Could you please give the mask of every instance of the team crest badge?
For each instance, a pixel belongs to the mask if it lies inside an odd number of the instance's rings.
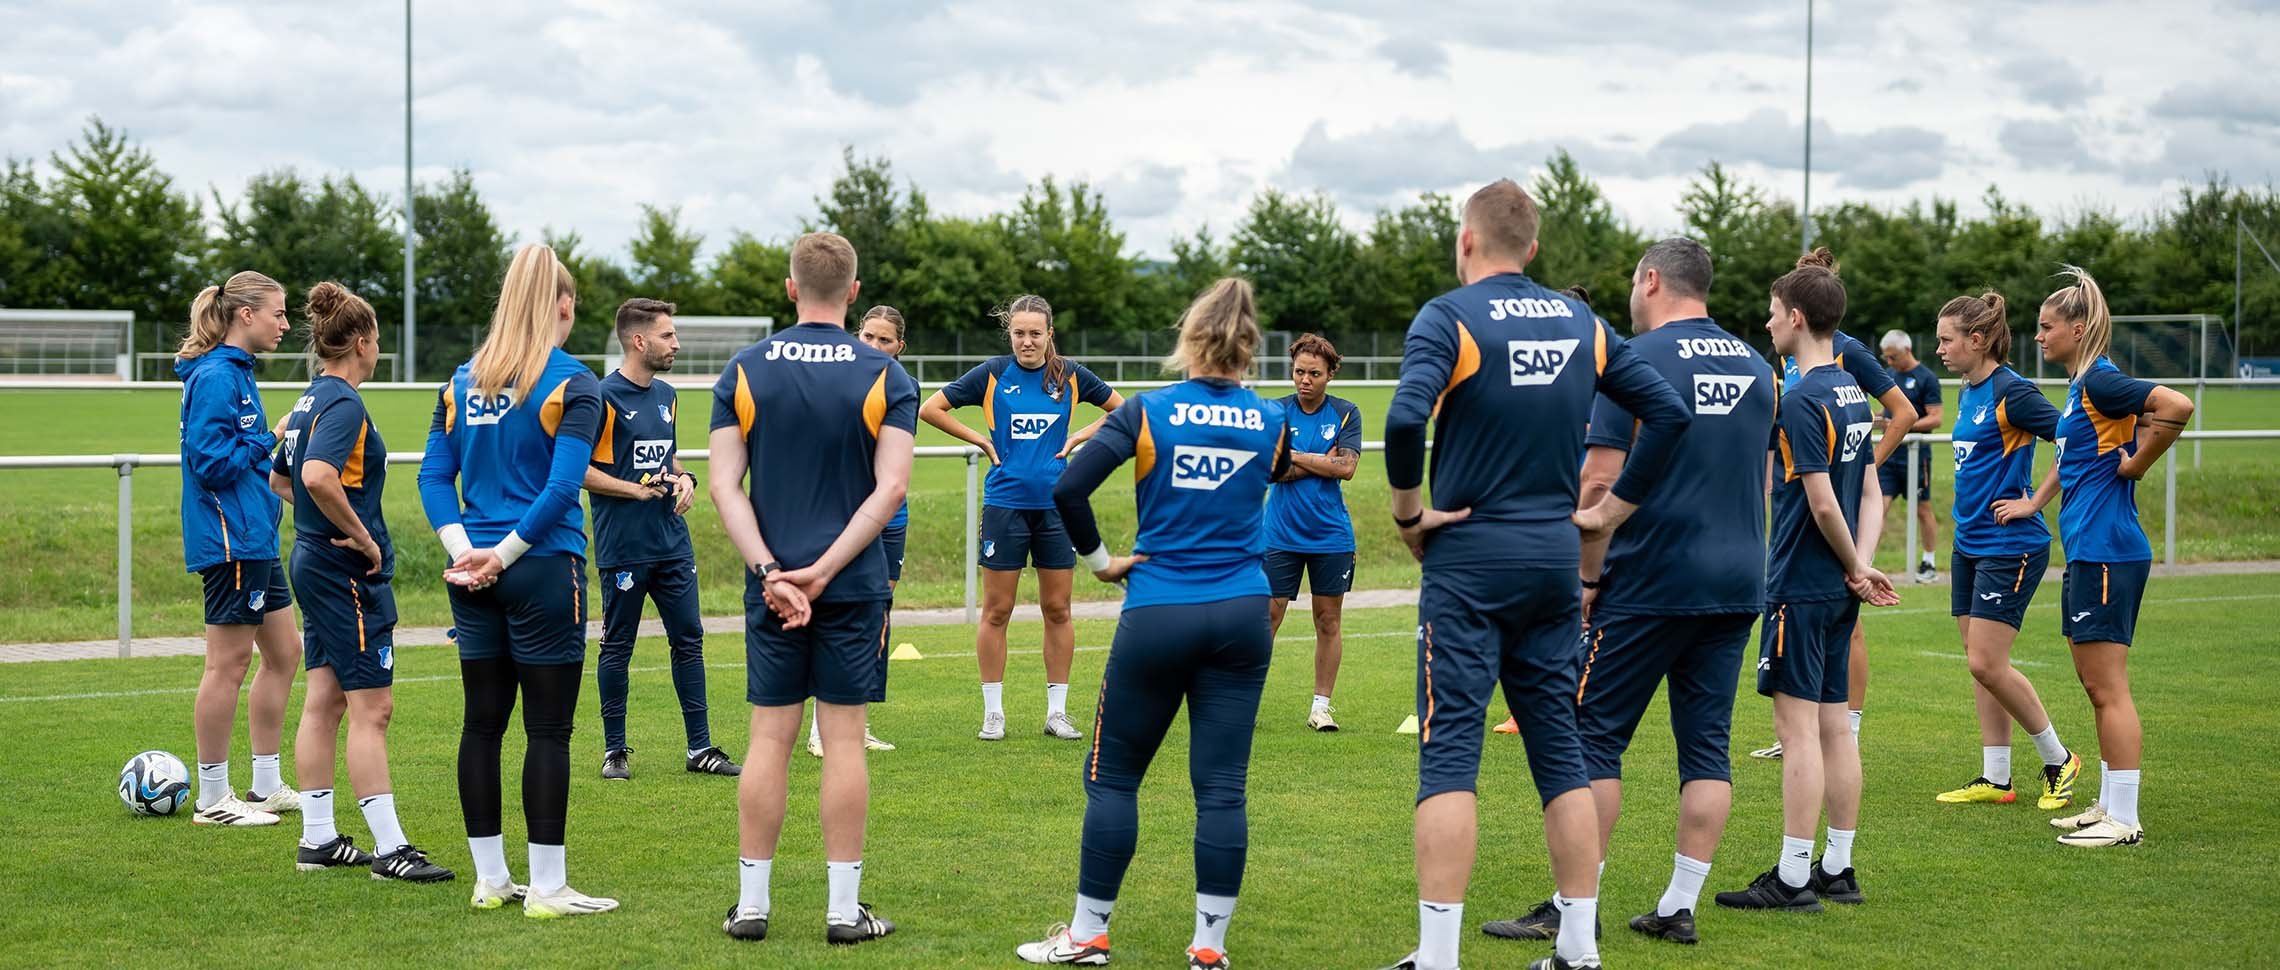
[[[622,571],[616,574],[615,581],[616,587],[621,591],[625,591],[630,590],[633,585],[633,574],[629,571]]]
[[[248,606],[250,610],[257,612],[261,611],[265,603],[265,590],[254,590],[249,594],[248,601]]]
[[[1336,428],[1329,425],[1325,425],[1321,427],[1321,435],[1324,440],[1332,440],[1335,436]]]
[[[995,547],[994,540],[987,540],[985,539],[982,544],[982,550],[984,558],[990,558],[995,556]]]
[[[668,422],[673,421],[672,406],[665,404],[658,404],[657,408],[661,419]]]
[[[378,648],[378,654],[380,667],[385,670],[393,670],[393,662],[392,645],[384,644]]]

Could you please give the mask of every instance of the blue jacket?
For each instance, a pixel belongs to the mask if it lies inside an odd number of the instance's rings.
[[[268,487],[267,477],[275,445],[253,375],[253,356],[225,344],[199,357],[177,361],[175,368],[183,386],[180,419],[182,474],[181,522],[186,566],[191,573],[229,561],[278,560],[281,501]]]

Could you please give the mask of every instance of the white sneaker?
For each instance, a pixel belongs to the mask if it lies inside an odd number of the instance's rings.
[[[2057,837],[2059,844],[2082,847],[2102,847],[2136,845],[2142,843],[2143,833],[2141,827],[2125,826],[2108,816],[2095,823]]]
[[[501,884],[492,884],[478,877],[474,881],[474,887],[470,902],[472,909],[491,910],[500,908],[507,903],[524,901],[528,893],[525,886],[508,881]]]
[[[892,751],[897,749],[895,745],[880,739],[871,733],[866,725],[865,742],[866,748],[871,751]]]
[[[1325,707],[1311,710],[1306,722],[1308,727],[1318,732],[1334,732],[1339,730],[1339,725],[1335,722],[1332,708]]]
[[[1049,964],[1102,966],[1108,964],[1110,954],[1107,933],[1082,943],[1073,940],[1068,925],[1056,923],[1044,940],[1019,945],[1016,950],[1018,958],[1032,964]]]
[[[819,736],[810,734],[807,744],[807,751],[814,757],[819,758],[823,757],[824,749]]]
[[[529,918],[544,919],[605,913],[616,909],[619,904],[614,898],[590,897],[566,885],[552,893],[542,895],[535,892],[527,893],[523,901],[524,915]]]
[[[1783,756],[1783,746],[1778,740],[1768,747],[1755,750],[1749,753],[1752,758],[1767,760],[1780,760]]]
[[[2063,830],[2074,830],[2086,828],[2107,820],[2108,816],[2100,803],[2095,803],[2086,810],[2078,814],[2049,820],[2051,826]]]
[[[244,801],[250,808],[271,813],[299,812],[301,797],[299,792],[289,786],[281,786],[267,797],[258,799],[249,798]]]
[[[234,826],[265,826],[278,824],[280,819],[277,814],[255,808],[232,792],[208,808],[196,812],[192,820],[194,824]]]
[[[982,727],[977,736],[980,740],[991,741],[1003,740],[1005,736],[1005,715],[1001,712],[986,712]]]
[[[1065,712],[1054,712],[1046,718],[1043,729],[1044,734],[1062,740],[1074,740],[1081,739],[1082,735]]]

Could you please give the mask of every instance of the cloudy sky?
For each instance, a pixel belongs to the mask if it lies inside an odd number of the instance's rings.
[[[1168,238],[1206,224],[1224,231],[1261,186],[1329,194],[1355,219],[1426,190],[1462,191],[1497,175],[1529,176],[1556,145],[1576,153],[1627,218],[1655,232],[1678,228],[1673,207],[1691,173],[1713,158],[1794,198],[1801,179],[1804,0],[1579,4],[1554,0],[1064,3],[817,0],[484,0],[446,4],[418,1],[414,34],[417,174],[423,179],[468,166],[508,232],[529,239],[551,225],[619,254],[644,202],[674,205],[714,243],[738,228],[773,237],[791,232],[838,169],[841,146],[888,157],[944,211],[973,215],[1006,206],[1030,180],[1050,174],[1099,186],[1136,251],[1161,255]],[[2280,87],[2259,67],[2280,44],[2280,2],[2261,0],[2042,3],[1821,0],[1816,21],[1813,202],[1953,197],[1971,212],[1988,183],[2049,213],[2095,207],[2140,216],[2212,170],[2260,186],[2280,173]],[[233,196],[249,174],[278,167],[351,174],[394,193],[402,186],[403,6],[390,2],[0,2],[0,155],[43,158],[95,114],[140,138],[183,183]]]

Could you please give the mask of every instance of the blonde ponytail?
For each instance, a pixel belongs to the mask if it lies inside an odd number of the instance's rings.
[[[2043,306],[2056,312],[2061,319],[2084,325],[2084,332],[2072,363],[2072,378],[2078,381],[2098,359],[2106,355],[2110,349],[2112,325],[2110,312],[2100,286],[2086,270],[2074,265],[2062,265],[2059,275],[2073,278],[2073,284],[2061,288],[2045,299]]]
[[[1179,336],[1176,348],[1164,361],[1166,371],[1184,374],[1198,369],[1239,374],[1247,372],[1263,336],[1256,320],[1255,296],[1251,284],[1239,277],[1225,277],[1205,289],[1183,314],[1178,325]]]
[[[188,331],[178,347],[177,358],[185,360],[200,357],[224,343],[239,309],[249,308],[258,310],[270,292],[283,293],[283,287],[265,274],[248,270],[233,274],[222,286],[208,286],[199,292],[192,304]]]
[[[485,339],[470,361],[473,390],[484,397],[511,392],[517,404],[537,382],[556,344],[557,304],[561,296],[575,297],[575,283],[550,247],[532,243],[518,250],[509,267]]]

